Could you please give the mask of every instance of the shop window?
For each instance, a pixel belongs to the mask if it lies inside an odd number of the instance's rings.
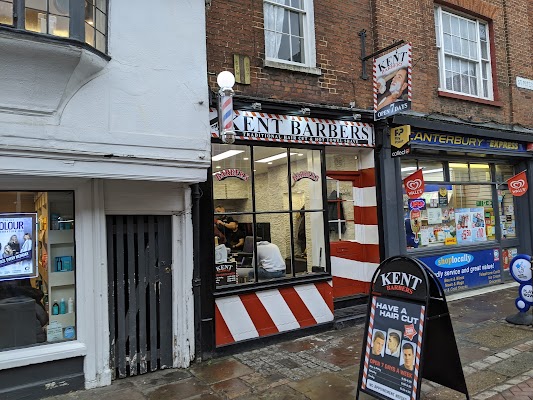
[[[107,0],[89,0],[72,2],[68,0],[0,0],[0,24],[10,25],[20,29],[43,34],[81,40],[100,51],[105,53],[107,49]],[[17,4],[24,9],[24,18],[19,18],[20,26],[16,25],[14,16]],[[74,31],[70,30],[74,24]],[[79,16],[75,19],[74,15]]]
[[[435,18],[436,40],[438,52],[440,83],[440,90],[489,100],[493,100],[492,76],[490,50],[490,40],[488,23],[484,21],[451,12],[439,6],[435,8]]]
[[[313,0],[264,0],[264,21],[266,65],[284,68],[290,68],[290,66],[308,68],[316,68],[316,58],[313,7]]]
[[[418,164],[418,168],[422,169],[423,176],[425,181],[443,181],[444,179],[443,164],[439,162],[419,161]]]
[[[0,331],[0,350],[10,349],[76,339],[75,290],[74,217],[73,192],[0,192],[0,241],[2,249],[0,260],[0,323],[2,327]]]
[[[215,201],[215,255],[218,287],[234,284],[247,284],[272,279],[278,279],[325,271],[324,207],[322,199],[321,151],[292,148],[227,145],[213,144],[213,185]],[[237,170],[223,180],[216,178],[217,171],[232,168]],[[244,183],[235,181],[244,174],[251,177]],[[229,185],[239,184],[239,190],[230,190]],[[227,196],[226,193],[239,193],[239,196]],[[224,188],[220,184],[226,181]]]
[[[514,199],[507,189],[506,184],[499,184],[498,189],[492,181],[490,164],[474,163],[443,163],[443,176],[450,176],[450,181],[426,182],[424,194],[418,199],[409,199],[404,191],[404,218],[407,246],[411,249],[439,246],[465,245],[516,237],[516,224],[514,210]],[[402,160],[402,170],[410,168],[405,173],[412,173],[414,165],[423,168],[424,162],[420,160]],[[495,165],[496,176],[501,179],[512,174],[512,167]],[[501,226],[497,230],[498,218]],[[494,204],[496,193],[498,201]]]
[[[495,166],[496,176],[496,182],[498,183],[502,183],[506,184],[507,180],[514,176],[514,171],[512,166],[506,165],[497,165]]]

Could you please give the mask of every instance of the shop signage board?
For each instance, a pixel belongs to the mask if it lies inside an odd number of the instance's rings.
[[[216,273],[215,276],[216,286],[220,286],[237,283],[237,269],[236,262],[227,262],[223,263],[219,263],[215,264]]]
[[[235,138],[239,140],[248,140],[308,144],[373,147],[375,142],[373,126],[367,123],[324,119],[257,112],[234,110],[234,118],[233,122],[235,133]],[[215,109],[210,109],[211,135],[216,138],[220,137],[218,126],[218,116]]]
[[[410,42],[380,57],[374,59],[373,74],[374,120],[380,120],[411,109],[412,95],[412,50]]]
[[[402,126],[391,128],[391,155],[393,158],[403,156],[411,153],[411,149],[409,139],[410,139],[411,129],[410,125],[406,125]]]
[[[362,391],[379,399],[408,400],[419,400],[422,378],[427,379],[458,391],[469,397],[443,289],[434,275],[422,262],[413,258],[397,255],[382,262],[372,278],[367,317],[356,399]],[[440,361],[425,364],[424,359]]]
[[[0,242],[1,246],[0,265],[0,280],[20,279],[37,277],[36,248],[35,244],[37,213],[6,213],[0,215]]]
[[[478,287],[501,282],[500,255],[498,249],[488,249],[479,251],[465,252],[459,252],[449,253],[442,255],[420,258],[434,273],[439,280],[445,292],[450,292]]]
[[[416,143],[439,146],[453,147],[467,149],[481,149],[502,152],[523,153],[527,152],[526,147],[523,143],[493,139],[487,139],[462,135],[446,133],[438,133],[419,131],[415,131],[411,133],[410,140],[411,145]]]

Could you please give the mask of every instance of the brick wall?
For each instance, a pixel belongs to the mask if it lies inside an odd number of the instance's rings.
[[[350,102],[355,101],[358,108],[367,108],[372,106],[372,88],[371,79],[365,81],[360,78],[361,72],[361,47],[358,32],[364,29],[370,32],[371,24],[370,2],[366,0],[315,0],[315,30],[317,66],[323,73],[319,76],[273,68],[263,67],[265,54],[263,24],[263,2],[259,0],[213,0],[212,5],[207,12],[207,37],[209,84],[212,89],[216,90],[216,74],[225,69],[233,71],[233,54],[242,54],[250,57],[251,71],[251,85],[236,84],[234,88],[238,94],[257,97],[318,104],[323,104],[348,107]],[[367,38],[367,53],[371,53],[373,49],[370,38]],[[372,64],[370,59],[367,63],[367,69],[371,74]]]

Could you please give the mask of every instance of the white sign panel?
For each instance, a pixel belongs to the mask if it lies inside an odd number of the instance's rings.
[[[236,139],[295,143],[370,147],[374,146],[374,130],[371,124],[349,121],[333,120],[253,112],[234,110],[234,126]],[[211,132],[213,137],[219,137],[218,124],[218,118],[216,110],[210,109]]]
[[[27,278],[33,277],[37,275],[35,247],[36,221],[37,214],[33,213],[21,214],[10,213],[6,214],[0,214],[0,245],[1,249],[0,258],[0,280]]]
[[[411,74],[412,64],[411,45],[407,44],[374,60],[373,75],[374,117],[375,120],[383,119],[404,111],[411,109]]]
[[[516,77],[516,86],[519,88],[533,90],[533,80],[525,78],[520,77]]]

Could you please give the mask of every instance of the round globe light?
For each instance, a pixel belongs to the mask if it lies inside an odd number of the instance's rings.
[[[217,84],[222,88],[231,88],[234,86],[235,82],[235,78],[233,74],[229,71],[223,71],[217,75]]]

